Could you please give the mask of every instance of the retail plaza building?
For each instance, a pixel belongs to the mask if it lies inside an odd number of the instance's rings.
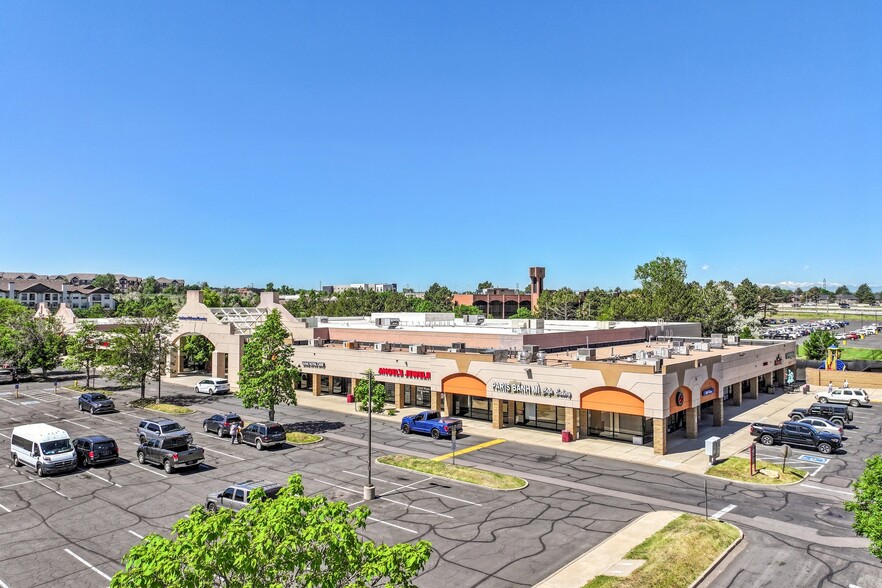
[[[341,404],[369,369],[386,388],[388,402],[399,408],[417,406],[439,410],[452,416],[489,421],[494,428],[521,426],[572,433],[574,440],[595,436],[654,446],[655,453],[666,453],[668,433],[684,428],[687,438],[697,437],[701,413],[712,412],[715,427],[724,423],[724,399],[740,406],[743,396],[758,397],[761,386],[785,382],[785,370],[795,367],[795,343],[791,341],[739,341],[737,337],[701,338],[698,323],[663,323],[464,318],[455,320],[453,313],[401,313],[343,318],[315,317],[307,319],[294,318],[278,301],[278,294],[264,291],[256,308],[209,308],[202,303],[201,291],[189,291],[187,302],[178,314],[178,327],[171,339],[178,349],[184,336],[203,335],[215,345],[210,369],[215,377],[227,377],[235,387],[243,348],[249,335],[271,310],[278,310],[296,348],[293,359],[303,374],[299,387],[316,395],[339,395]],[[62,308],[62,322],[72,329],[79,320]],[[179,350],[169,364],[173,376],[182,364]]]

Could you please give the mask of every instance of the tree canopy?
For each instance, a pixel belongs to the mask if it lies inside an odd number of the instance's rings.
[[[865,469],[855,482],[852,488],[854,493],[854,500],[845,503],[845,509],[855,515],[853,527],[857,534],[870,540],[870,553],[882,561],[882,455],[874,455],[867,460]]]
[[[98,331],[94,323],[80,321],[78,330],[73,335],[68,337],[67,344],[67,355],[63,363],[67,369],[76,370],[84,370],[86,374],[86,388],[90,387],[95,369],[101,362],[103,356],[109,345],[102,333]]]
[[[285,341],[290,336],[281,321],[281,316],[278,310],[274,310],[267,315],[264,322],[256,328],[245,346],[241,361],[239,388],[235,394],[241,399],[244,408],[264,408],[268,410],[269,421],[275,420],[275,407],[279,404],[297,405],[295,385],[300,378],[300,372],[293,364],[294,347]]]
[[[813,331],[806,339],[802,345],[802,350],[803,354],[807,359],[816,360],[822,360],[826,359],[827,349],[832,345],[836,344],[835,335],[829,331]]]
[[[111,330],[113,334],[109,339],[109,352],[104,355],[104,375],[117,381],[124,386],[139,385],[141,398],[145,397],[147,379],[156,380],[164,373],[170,348],[169,336],[176,322],[173,317],[161,316],[133,318]]]
[[[103,288],[112,293],[117,291],[116,290],[117,283],[116,278],[113,274],[107,273],[96,276],[92,281],[91,285],[96,288]]]
[[[110,587],[167,588],[200,588],[218,586],[229,588],[363,588],[385,586],[392,588],[409,588],[431,556],[431,544],[426,541],[395,545],[377,544],[362,537],[370,511],[364,505],[352,509],[344,502],[332,502],[322,495],[305,496],[300,475],[294,475],[274,499],[268,500],[261,489],[253,491],[254,500],[248,507],[236,512],[223,508],[212,514],[200,505],[174,524],[170,539],[153,533],[133,547],[123,558],[124,569],[114,575]]]
[[[384,384],[373,379],[373,388],[369,387],[368,373],[373,373],[370,369],[365,373],[365,377],[359,380],[354,389],[353,393],[357,402],[363,411],[367,411],[370,390],[370,398],[372,405],[372,413],[379,413],[383,411],[386,401],[386,389]]]
[[[493,288],[494,287],[492,282],[490,281],[482,281],[477,285],[477,289],[478,291],[486,289]]]
[[[856,289],[855,294],[858,302],[862,304],[869,304],[875,301],[875,296],[871,289],[867,283],[863,283]]]

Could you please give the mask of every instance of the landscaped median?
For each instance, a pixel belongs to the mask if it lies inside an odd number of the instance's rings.
[[[624,559],[635,560],[645,560],[643,564],[625,577],[599,575],[586,584],[583,588],[683,588],[691,585],[715,563],[741,536],[740,531],[735,527],[726,523],[690,514],[683,514],[649,537],[626,554]]]
[[[751,476],[749,459],[737,457],[731,457],[708,469],[707,474],[716,477],[734,481],[771,485],[778,484],[791,484],[800,482],[806,475],[805,471],[789,467],[782,472],[782,466],[758,460],[756,462],[757,474]],[[776,472],[779,477],[773,477]]]
[[[517,477],[464,466],[455,466],[447,463],[416,457],[398,454],[394,454],[382,457],[376,460],[380,463],[431,475],[499,490],[518,490],[527,486],[526,480]]]
[[[189,408],[172,404],[158,403],[155,399],[149,398],[144,398],[133,401],[129,403],[131,407],[153,410],[169,414],[175,414],[179,415],[184,414],[190,414],[196,411]]]
[[[286,440],[290,443],[297,445],[305,445],[319,442],[323,440],[323,436],[308,433],[298,432],[286,432]]]

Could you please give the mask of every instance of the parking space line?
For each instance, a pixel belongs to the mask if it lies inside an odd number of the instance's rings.
[[[137,533],[132,530],[128,530],[129,533],[142,540],[144,539],[144,536],[141,535]]]
[[[2,400],[15,405],[18,406],[20,404],[2,397],[0,397],[0,400]]]
[[[60,419],[64,422],[81,427],[87,429],[92,429],[92,427],[78,423],[68,419]]]
[[[242,461],[245,461],[245,458],[243,458],[233,455],[216,450],[208,448],[203,446],[204,451],[209,451],[211,452],[220,454],[234,459]]]
[[[378,499],[390,502],[404,507],[408,509],[413,509],[421,511],[438,516],[446,518],[453,519],[454,517],[412,505],[387,498],[378,495]]]
[[[490,441],[476,445],[464,448],[453,453],[449,453],[432,458],[433,461],[442,461],[450,458],[455,455],[459,455],[475,451],[495,445],[505,442],[503,439],[495,439]]]
[[[47,413],[44,412],[43,414],[53,419],[59,419],[60,417]]]
[[[112,578],[103,572],[98,569],[87,561],[81,557],[74,553],[69,549],[65,548],[64,551],[85,565],[89,568],[94,571],[107,580],[111,582]]]
[[[122,487],[118,484],[108,479],[93,473],[93,472],[86,470],[82,468],[77,468],[76,472],[77,471],[94,477],[117,487]]]
[[[0,503],[0,508],[1,508],[7,512],[7,513],[11,513],[11,510],[5,506],[1,504]]]
[[[11,439],[11,437],[4,434],[0,433],[0,437],[1,436],[7,439]]]
[[[0,588],[9,588],[1,579],[0,581]]]
[[[334,487],[356,495],[361,495],[362,493],[336,484],[319,479],[313,478],[314,481]]]
[[[722,516],[731,511],[735,509],[737,505],[731,504],[726,507],[720,510],[713,514],[710,518],[719,520]]]
[[[21,485],[32,483],[36,481],[31,479],[26,481],[2,486],[0,486],[0,489],[3,489]]]
[[[165,478],[169,477],[167,475],[162,473],[140,465],[141,464],[131,463],[133,462],[128,462],[128,464],[143,470]]]
[[[71,500],[71,498],[65,495],[59,491],[53,489],[45,484],[39,480],[34,480],[36,483],[49,490],[63,497],[68,500]]]
[[[374,477],[371,479],[374,480],[391,484],[401,487],[406,487],[412,490],[426,493],[464,503],[476,506],[482,506],[482,504],[477,503],[463,499],[424,489],[411,487],[412,485],[406,485],[395,482]],[[365,477],[367,475],[344,470],[342,472],[344,473],[361,477]],[[431,477],[421,481],[427,481],[435,478]]]
[[[853,495],[853,492],[844,491],[827,488],[803,483],[801,486],[804,487],[822,490],[832,492],[848,495],[850,496]]]
[[[396,528],[409,532],[416,535],[419,531],[414,530],[385,521],[368,516],[367,519],[371,521],[387,525]]]

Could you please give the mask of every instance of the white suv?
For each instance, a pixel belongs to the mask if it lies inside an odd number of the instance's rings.
[[[843,403],[855,407],[862,405],[870,405],[870,400],[868,395],[863,389],[847,388],[834,388],[831,392],[825,391],[815,394],[817,401],[823,403]]]
[[[206,393],[210,395],[230,392],[230,387],[227,379],[215,378],[206,378],[197,383],[195,387],[196,393]]]

